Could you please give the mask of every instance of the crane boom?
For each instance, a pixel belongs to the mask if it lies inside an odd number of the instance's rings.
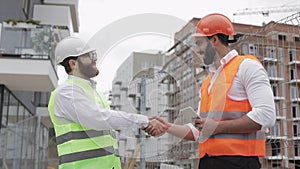
[[[300,11],[300,5],[296,5],[292,6],[285,6],[273,7],[257,8],[247,8],[238,10],[234,13],[233,14],[234,16],[239,15],[245,15],[258,14],[262,14],[264,16],[269,16],[269,13],[274,13],[287,12]]]

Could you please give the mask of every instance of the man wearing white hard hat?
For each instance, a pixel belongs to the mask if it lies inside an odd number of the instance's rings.
[[[59,42],[55,51],[55,55],[57,63],[64,66],[65,70],[68,75],[68,79],[61,85],[54,90],[51,95],[48,107],[49,113],[55,129],[59,160],[59,169],[90,169],[94,168],[109,169],[121,169],[120,158],[118,155],[118,149],[116,135],[114,129],[118,130],[128,128],[140,128],[144,129],[150,126],[155,128],[154,132],[160,133],[166,131],[167,126],[155,120],[151,120],[146,116],[142,115],[111,110],[107,101],[102,94],[95,90],[95,82],[91,79],[100,73],[96,65],[97,57],[96,50],[92,49],[83,41],[75,37],[68,37]]]

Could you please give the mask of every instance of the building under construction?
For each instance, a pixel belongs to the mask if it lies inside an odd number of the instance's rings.
[[[267,156],[260,159],[262,164],[262,168],[289,168],[293,169],[300,168],[300,108],[299,110],[300,98],[299,88],[300,80],[300,72],[298,69],[300,66],[300,53],[299,49],[300,41],[300,13],[296,13],[277,22],[271,22],[261,26],[234,23],[236,33],[235,37],[238,41],[230,46],[237,51],[241,54],[251,54],[257,56],[266,69],[269,77],[275,100],[277,121],[275,125],[267,135],[266,146]],[[182,124],[193,122],[196,116],[192,114],[197,112],[199,100],[199,89],[203,80],[208,74],[207,69],[196,56],[193,47],[193,38],[191,35],[195,32],[195,27],[200,18],[193,18],[180,30],[175,34],[174,45],[167,52],[164,56],[164,63],[160,71],[155,73],[156,80],[161,83],[155,87],[163,93],[160,97],[166,99],[165,106],[159,115],[173,123]],[[164,168],[164,164],[169,167],[189,169],[198,167],[198,143],[196,142],[179,139],[171,135],[166,134],[168,138],[168,150],[164,153],[165,157],[160,159],[156,158],[154,161],[149,158],[145,160],[145,165],[141,168]],[[139,94],[135,93],[135,99],[140,99],[144,94],[146,97],[145,102],[149,101],[147,90],[143,94],[139,89]],[[140,160],[141,156],[130,156],[137,158],[135,168],[140,168]],[[147,89],[151,84],[149,80],[144,84]],[[150,108],[146,114],[152,115]],[[122,110],[122,103],[117,109]],[[123,100],[118,100],[121,104]],[[116,92],[113,89],[112,93]],[[151,147],[151,144],[146,145]],[[112,100],[114,103],[114,96]]]

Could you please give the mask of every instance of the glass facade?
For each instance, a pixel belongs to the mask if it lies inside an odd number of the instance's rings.
[[[41,118],[33,115],[25,105],[9,90],[3,85],[0,85],[0,111],[1,115],[0,144],[0,159],[0,169],[5,168],[20,169],[18,168],[27,169],[39,169],[46,168],[47,162],[48,129],[41,123]]]

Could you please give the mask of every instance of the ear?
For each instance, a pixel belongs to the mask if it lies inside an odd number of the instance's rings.
[[[72,59],[70,59],[69,62],[70,67],[73,69],[76,65],[76,60]]]
[[[215,46],[219,44],[220,42],[220,40],[218,36],[214,35],[211,40],[212,44]]]

